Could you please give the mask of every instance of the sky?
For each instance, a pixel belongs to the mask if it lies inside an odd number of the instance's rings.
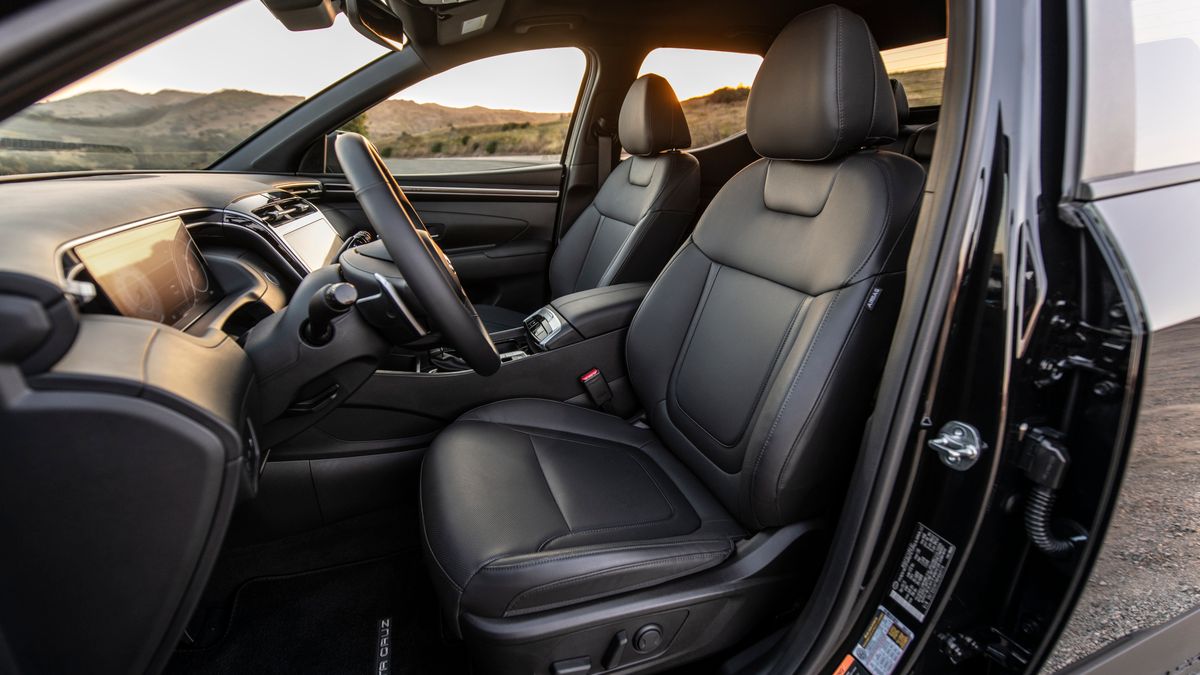
[[[359,35],[340,14],[332,29],[290,33],[256,0],[247,0],[165,39],[49,97],[54,100],[93,90],[124,89],[145,94],[165,89],[207,92],[223,89],[245,89],[264,93],[310,96],[386,52],[383,48]],[[457,107],[479,105],[494,108],[514,108],[543,112],[567,112],[573,107],[586,63],[580,51],[566,48],[509,54],[474,62],[428,79],[396,95],[396,97]],[[702,95],[724,86],[750,85],[761,61],[760,56],[677,49],[657,49],[649,55],[641,72],[655,72],[669,79],[681,99]],[[944,40],[886,59],[900,69],[942,65],[945,49]]]

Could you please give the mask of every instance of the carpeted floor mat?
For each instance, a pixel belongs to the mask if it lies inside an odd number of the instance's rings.
[[[239,588],[225,635],[206,649],[179,649],[166,668],[168,674],[313,673],[327,674],[412,673],[467,673],[467,666],[459,648],[445,644],[439,634],[435,600],[418,552],[404,552],[379,559],[294,575],[256,579]],[[389,620],[390,670],[380,670],[376,658],[380,645],[380,621]]]

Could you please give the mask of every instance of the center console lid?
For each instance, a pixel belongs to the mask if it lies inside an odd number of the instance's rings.
[[[531,341],[540,349],[545,350],[560,347],[627,327],[640,304],[650,287],[650,283],[626,283],[578,292],[560,297],[528,317],[525,322]]]

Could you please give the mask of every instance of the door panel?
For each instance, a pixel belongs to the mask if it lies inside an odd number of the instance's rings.
[[[521,311],[531,311],[545,303],[547,290],[546,273],[553,244],[555,223],[559,206],[559,189],[563,169],[557,164],[468,173],[402,176],[396,178],[419,213],[426,226],[450,256],[471,299],[476,303],[500,305]],[[342,221],[341,230],[372,230],[343,176],[324,176],[325,199],[321,207],[336,214],[336,220]]]

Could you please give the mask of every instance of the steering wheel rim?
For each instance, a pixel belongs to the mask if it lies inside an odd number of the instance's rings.
[[[367,217],[396,265],[432,320],[471,368],[481,375],[491,375],[500,368],[500,359],[488,332],[462,286],[450,260],[429,234],[417,212],[391,174],[373,144],[359,133],[343,132],[338,134],[334,144],[337,158]]]

